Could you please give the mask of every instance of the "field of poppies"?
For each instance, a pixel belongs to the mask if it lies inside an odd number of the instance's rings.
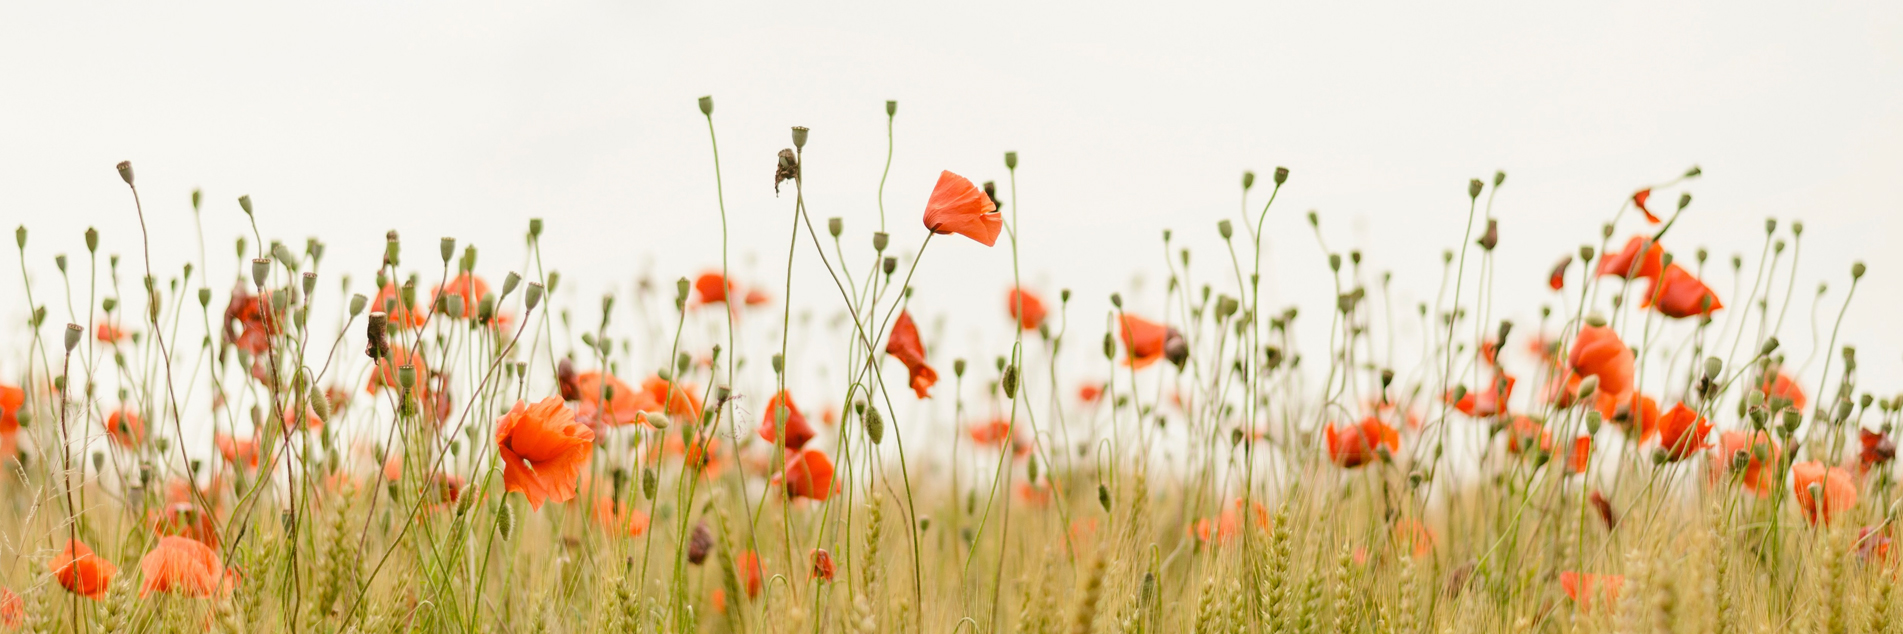
[[[1461,238],[1438,263],[1444,281],[1417,306],[1390,307],[1389,279],[1352,251],[1327,256],[1337,302],[1323,314],[1297,311],[1263,290],[1264,224],[1280,191],[1301,181],[1287,169],[1241,176],[1242,213],[1213,223],[1227,251],[1192,257],[1164,234],[1167,292],[1142,307],[1113,294],[1108,314],[1081,314],[1066,288],[1032,288],[1017,277],[1016,153],[1003,154],[1005,180],[980,184],[946,170],[928,195],[878,192],[892,233],[871,233],[807,213],[802,168],[805,127],[774,160],[794,252],[821,262],[774,279],[739,279],[726,235],[701,238],[717,256],[592,302],[559,301],[559,255],[542,251],[543,220],[530,220],[522,246],[474,246],[390,232],[380,262],[327,262],[323,240],[271,237],[269,212],[238,199],[248,231],[231,250],[194,261],[154,261],[149,248],[121,253],[51,253],[25,225],[16,231],[24,305],[0,307],[29,346],[0,352],[0,629],[36,632],[1897,632],[1895,433],[1903,400],[1859,384],[1856,351],[1829,326],[1853,305],[1864,270],[1799,273],[1801,224],[1766,221],[1764,242],[1725,262],[1672,228],[1693,205],[1699,167],[1635,189],[1598,232],[1556,258],[1538,323],[1505,322],[1495,302],[1493,198],[1505,173],[1469,182]],[[991,298],[951,315],[914,314],[912,281],[943,241],[977,241],[1014,264]],[[1013,325],[988,358],[944,358],[924,322],[940,319]],[[830,319],[795,325],[793,276],[825,280]],[[131,164],[117,165],[128,194],[120,228],[153,222]],[[702,98],[709,169],[721,174],[712,98]],[[1426,337],[1418,349],[1395,352],[1394,322],[1414,320]],[[1299,349],[1296,323],[1329,333],[1327,349]],[[1784,323],[1792,302],[1818,316],[1805,334]],[[237,279],[208,279],[212,258],[236,258]],[[764,178],[726,179],[719,187],[767,187]],[[1829,286],[1792,295],[1801,274]],[[796,326],[823,344],[789,347]],[[1087,350],[1088,363],[1060,362],[1064,349]],[[726,224],[725,191],[706,193]]]

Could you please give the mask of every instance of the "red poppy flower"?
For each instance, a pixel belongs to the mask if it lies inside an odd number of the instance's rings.
[[[190,502],[170,503],[162,509],[149,512],[147,520],[153,532],[160,535],[177,535],[215,546],[220,542],[216,530],[216,520],[211,513]]]
[[[385,312],[387,317],[387,328],[394,330],[419,327],[424,324],[425,314],[410,302],[406,302],[402,299],[399,287],[392,281],[383,285],[372,303],[371,310]]]
[[[0,587],[0,626],[8,629],[17,628],[24,624],[25,616],[24,600],[9,588]]]
[[[596,495],[592,511],[593,518],[598,525],[612,534],[624,534],[630,537],[638,537],[646,533],[650,525],[650,517],[640,510],[628,499],[617,501],[605,491]]]
[[[1087,403],[1094,403],[1102,396],[1103,392],[1102,386],[1096,383],[1088,383],[1081,385],[1078,389],[1078,397],[1080,401]]]
[[[989,247],[993,246],[1002,227],[1002,220],[990,198],[979,188],[963,177],[948,171],[943,171],[935,186],[923,215],[923,223],[926,228],[940,234],[958,233]]]
[[[782,390],[767,403],[766,412],[758,429],[758,436],[769,442],[778,442],[779,429],[776,423],[776,418],[784,417],[786,426],[784,448],[789,451],[796,451],[803,448],[816,434],[789,394]]]
[[[1593,445],[1593,437],[1589,435],[1581,435],[1575,438],[1565,463],[1566,471],[1569,475],[1585,473],[1589,467]]]
[[[1896,445],[1886,434],[1859,428],[1859,434],[1861,449],[1859,463],[1861,468],[1861,472],[1866,473],[1877,465],[1887,463],[1894,459],[1896,454]]]
[[[1631,198],[1631,202],[1641,211],[1648,222],[1652,224],[1659,224],[1662,220],[1648,209],[1647,203],[1652,192],[1650,188],[1645,188],[1634,193]]]
[[[1590,610],[1596,601],[1609,610],[1616,603],[1625,578],[1619,575],[1582,574],[1572,571],[1563,571],[1559,576],[1562,587],[1567,595],[1582,610]],[[1598,601],[1594,600],[1595,595],[1601,597]]]
[[[1857,500],[1857,487],[1848,471],[1839,467],[1825,467],[1823,463],[1816,461],[1810,461],[1792,465],[1794,494],[1809,523],[1816,525],[1820,520],[1827,525],[1836,516],[1855,507]],[[1813,494],[1812,487],[1818,488],[1818,494]]]
[[[1431,527],[1416,519],[1403,519],[1396,522],[1393,531],[1394,542],[1397,547],[1417,558],[1425,557],[1431,554],[1437,540],[1436,534]]]
[[[1019,481],[1015,491],[1020,500],[1030,506],[1044,506],[1049,504],[1052,498],[1052,492],[1048,482],[1034,483]]]
[[[1680,461],[1695,455],[1709,446],[1708,438],[1713,426],[1711,422],[1683,404],[1678,402],[1674,407],[1659,418],[1657,424],[1661,447],[1670,461]]]
[[[1565,255],[1550,271],[1548,281],[1549,287],[1555,291],[1563,289],[1565,280],[1565,274],[1573,260],[1572,255]]]
[[[1863,561],[1870,561],[1885,562],[1889,560],[1892,547],[1892,539],[1888,536],[1888,528],[1866,526],[1860,529],[1858,539],[1853,544],[1853,549]],[[0,610],[4,610],[4,605],[0,605]]]
[[[1741,430],[1731,430],[1720,434],[1717,453],[1713,455],[1711,471],[1715,480],[1718,474],[1729,472],[1734,468],[1736,457],[1740,452],[1748,456],[1742,475],[1743,487],[1761,497],[1768,497],[1777,485],[1775,467],[1779,462],[1781,451],[1779,444],[1765,431],[1749,432]],[[1762,446],[1763,456],[1758,455]]]
[[[1568,360],[1570,368],[1579,375],[1598,377],[1599,384],[1598,391],[1618,395],[1625,394],[1634,387],[1635,356],[1631,349],[1625,345],[1611,328],[1589,325],[1581,328],[1571,350]]]
[[[735,562],[745,586],[746,593],[751,598],[757,596],[762,586],[764,574],[760,558],[753,550],[741,551],[736,558]]]
[[[482,298],[489,294],[489,289],[485,281],[469,272],[462,272],[445,284],[433,290],[433,302],[451,301],[461,303],[459,316],[464,319],[475,318]],[[449,299],[443,300],[446,295]]]
[[[1327,451],[1331,460],[1342,468],[1356,468],[1380,458],[1379,448],[1385,447],[1390,455],[1399,451],[1399,432],[1371,415],[1357,424],[1339,427],[1333,423],[1328,423],[1324,430]]]
[[[1660,411],[1656,401],[1650,397],[1638,393],[1636,390],[1623,397],[1603,392],[1598,393],[1597,407],[1603,419],[1612,422],[1623,430],[1629,436],[1636,434],[1638,441],[1643,442],[1658,433]]]
[[[726,302],[729,295],[739,290],[735,284],[727,280],[719,272],[707,272],[698,276],[694,283],[698,303],[703,305]]]
[[[1627,279],[1644,278],[1651,279],[1656,278],[1663,269],[1664,247],[1643,236],[1633,236],[1620,253],[1603,255],[1596,273],[1601,276],[1615,276]],[[1641,249],[1645,250],[1643,260],[1639,261]]]
[[[1545,451],[1551,451],[1551,433],[1539,422],[1527,416],[1515,416],[1506,428],[1506,437],[1508,453],[1516,455],[1535,449]]]
[[[975,424],[968,429],[968,433],[976,445],[1002,449],[1008,441],[1015,456],[1020,457],[1028,455],[1032,447],[1022,436],[1021,430],[1014,430],[1012,424],[1005,420],[993,420],[987,423]]]
[[[140,563],[143,579],[140,591],[141,599],[153,592],[168,592],[197,597],[209,597],[217,586],[222,575],[219,557],[212,547],[194,540],[173,536],[160,538],[157,545],[142,558]]]
[[[19,413],[24,406],[25,400],[24,390],[16,386],[0,385],[0,460],[17,452],[16,438],[20,426]]]
[[[1670,317],[1681,318],[1697,315],[1708,315],[1724,306],[1709,287],[1682,267],[1675,263],[1665,267],[1664,271],[1642,300],[1641,307],[1655,306],[1659,312]]]
[[[1007,295],[1007,310],[1012,319],[1017,322],[1022,329],[1028,331],[1037,330],[1042,324],[1047,315],[1047,311],[1041,299],[1031,293],[1020,288],[1014,288]],[[1020,316],[1020,306],[1022,310]]]
[[[106,343],[116,343],[122,341],[128,336],[127,332],[108,322],[101,322],[96,327],[95,337],[98,341]]]
[[[84,543],[69,539],[64,549],[48,563],[48,567],[62,587],[73,593],[96,600],[103,598],[112,578],[117,572],[116,566],[95,554],[93,550]]]
[[[146,434],[142,419],[139,415],[122,408],[111,412],[104,423],[106,431],[113,442],[123,448],[135,448],[144,442]]]
[[[1206,543],[1231,543],[1242,534],[1244,500],[1235,499],[1225,506],[1216,519],[1202,518],[1191,527],[1194,535],[1200,540]],[[1267,529],[1272,525],[1267,507],[1260,502],[1254,502],[1251,506],[1250,527],[1260,529]]]
[[[814,579],[830,582],[834,579],[836,568],[832,558],[827,550],[816,548],[811,550],[812,568],[812,575]]]
[[[1578,392],[1581,386],[1582,379],[1579,374],[1563,368],[1555,368],[1548,381],[1541,391],[1543,401],[1548,403],[1559,409],[1567,409],[1576,404]]]
[[[805,497],[818,501],[827,501],[834,489],[834,466],[826,455],[816,450],[803,450],[788,460],[782,478],[789,498]]]
[[[1148,366],[1163,358],[1169,331],[1167,327],[1127,313],[1119,317],[1121,338],[1126,352],[1125,364],[1134,369],[1140,369]]]
[[[533,509],[539,509],[545,500],[565,502],[574,498],[578,476],[585,470],[593,454],[594,431],[576,421],[574,415],[558,397],[549,397],[533,405],[518,401],[511,410],[497,421],[495,436],[500,455],[505,467],[504,476],[505,490],[523,493]]]
[[[702,404],[695,394],[698,390],[695,384],[677,381],[670,381],[657,375],[651,375],[642,382],[642,389],[651,405],[650,411],[663,411],[669,416],[683,419],[690,422],[699,421],[701,417]],[[672,387],[672,399],[668,397]]]
[[[1489,389],[1469,391],[1453,402],[1455,408],[1464,414],[1475,417],[1493,416],[1503,411],[1504,405],[1509,398],[1517,381],[1515,377],[1502,374],[1500,378],[1488,386]],[[1451,392],[1447,398],[1452,399]]]
[[[1759,392],[1764,394],[1767,398],[1783,398],[1789,400],[1792,408],[1800,412],[1804,410],[1807,404],[1807,398],[1804,392],[1794,379],[1780,369],[1773,375],[1763,376],[1756,388]]]
[[[929,389],[936,383],[938,375],[925,361],[925,352],[915,324],[907,310],[902,310],[894,324],[885,351],[907,367],[909,375],[909,384],[919,399],[929,398]]]

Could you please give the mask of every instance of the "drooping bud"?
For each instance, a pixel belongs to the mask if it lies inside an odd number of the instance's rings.
[[[253,215],[253,208],[251,200],[248,195],[243,195],[239,197],[238,201],[242,209],[248,216]]]

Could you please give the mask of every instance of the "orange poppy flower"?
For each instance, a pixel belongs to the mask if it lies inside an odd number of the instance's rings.
[[[1588,325],[1581,328],[1571,350],[1568,360],[1570,368],[1581,376],[1598,376],[1599,384],[1598,390],[1616,395],[1623,394],[1633,388],[1635,355],[1610,327]]]
[[[650,517],[640,510],[629,500],[616,501],[604,491],[596,495],[592,511],[593,518],[599,526],[611,533],[623,533],[631,537],[638,537],[646,533],[650,525]]]
[[[1708,438],[1713,426],[1711,422],[1682,403],[1678,403],[1658,419],[1657,428],[1660,435],[1661,447],[1670,461],[1680,461],[1695,455],[1709,446]]]
[[[1646,245],[1651,240],[1643,236],[1633,236],[1627,243],[1623,250],[1616,254],[1608,253],[1601,258],[1597,273],[1601,276],[1615,276],[1627,279],[1641,278],[1655,279],[1663,269],[1664,248],[1655,242]],[[1644,252],[1643,260],[1640,259],[1641,248]]]
[[[1028,331],[1037,330],[1043,323],[1047,315],[1047,311],[1042,300],[1035,295],[1020,288],[1013,288],[1007,295],[1007,312],[1013,320],[1018,323],[1021,329]]]
[[[1561,368],[1554,368],[1549,381],[1542,389],[1541,396],[1543,401],[1550,404],[1559,409],[1567,409],[1577,404],[1577,394],[1582,383],[1582,379],[1580,375],[1572,371]]]
[[[20,427],[19,412],[24,407],[25,397],[24,390],[16,386],[0,385],[0,458],[12,456],[17,452],[17,433]]]
[[[479,304],[484,297],[489,294],[489,288],[485,281],[472,273],[462,272],[446,284],[434,288],[432,303],[441,302],[445,296],[449,297],[448,301],[461,303],[460,318],[469,319],[477,317]]]
[[[1600,392],[1596,398],[1597,407],[1603,419],[1611,422],[1620,427],[1628,436],[1637,435],[1637,440],[1643,442],[1658,433],[1660,411],[1655,400],[1635,391],[1624,396]]]
[[[582,418],[601,420],[611,426],[616,426],[647,422],[645,412],[661,410],[660,398],[666,396],[667,384],[663,379],[658,386],[651,385],[652,381],[645,381],[641,390],[634,389],[615,376],[589,370],[574,377],[580,403],[578,411]],[[675,409],[682,413],[690,413],[697,421],[699,407],[694,398],[681,391],[677,384]],[[607,406],[603,408],[604,392]]]
[[[1563,571],[1559,576],[1562,587],[1567,595],[1582,610],[1590,610],[1595,602],[1594,595],[1602,597],[1598,602],[1609,610],[1616,603],[1624,581],[1624,576],[1617,575],[1581,574],[1573,571]]]
[[[425,324],[425,313],[401,298],[399,286],[391,282],[383,285],[372,303],[371,310],[385,312],[387,317],[386,327],[392,330],[420,327]]]
[[[167,504],[163,509],[149,512],[148,523],[153,532],[160,535],[177,535],[215,546],[220,542],[216,530],[216,520],[212,515],[189,502]]]
[[[1665,267],[1664,271],[1642,300],[1641,307],[1655,307],[1662,314],[1676,318],[1682,318],[1697,315],[1706,315],[1723,308],[1723,304],[1709,287],[1684,268],[1675,263]]]
[[[786,487],[787,495],[791,498],[805,497],[818,501],[827,501],[834,489],[834,466],[826,455],[816,450],[803,450],[788,460],[781,480]]]
[[[144,442],[146,434],[142,419],[139,415],[122,408],[112,412],[105,421],[105,430],[113,442],[123,448],[135,448]]]
[[[1204,518],[1198,521],[1193,528],[1196,537],[1206,543],[1213,542],[1225,544],[1231,543],[1243,533],[1243,499],[1234,499],[1228,504],[1213,522],[1210,518]],[[1253,511],[1250,515],[1250,528],[1267,529],[1272,523],[1267,507],[1260,502],[1253,502],[1250,507]]]
[[[1415,519],[1403,519],[1396,522],[1393,529],[1394,541],[1397,547],[1417,558],[1425,557],[1431,554],[1437,540],[1435,532],[1428,526],[1419,520]]]
[[[1493,416],[1503,411],[1504,405],[1511,395],[1517,379],[1509,375],[1501,374],[1500,379],[1493,382],[1489,387],[1491,389],[1469,391],[1453,402],[1455,409],[1469,416],[1480,417]],[[1447,398],[1453,398],[1451,392]]]
[[[1761,382],[1755,387],[1758,391],[1766,396],[1767,400],[1771,398],[1783,398],[1789,400],[1794,410],[1802,412],[1806,406],[1808,401],[1804,392],[1794,379],[1780,369],[1773,375],[1766,375],[1761,378]]]
[[[97,324],[95,331],[95,337],[98,341],[106,343],[116,343],[122,341],[128,336],[127,332],[108,322],[102,322]]]
[[[112,578],[117,572],[116,566],[95,554],[93,550],[84,543],[69,539],[64,549],[48,563],[48,569],[52,572],[59,584],[70,592],[96,600],[103,598]]]
[[[1080,401],[1087,403],[1094,403],[1103,395],[1103,389],[1101,385],[1096,383],[1087,383],[1080,386],[1078,390],[1078,397]]]
[[[1371,415],[1355,425],[1337,427],[1335,423],[1327,423],[1324,432],[1327,449],[1330,459],[1339,466],[1346,468],[1355,468],[1371,462],[1382,457],[1378,451],[1383,447],[1391,454],[1399,451],[1399,432]]]
[[[923,215],[923,223],[926,228],[940,234],[958,233],[989,247],[993,246],[1002,227],[1002,220],[990,198],[979,188],[963,177],[948,171],[943,171],[935,186]]]
[[[211,547],[197,541],[175,536],[167,536],[160,539],[156,546],[141,559],[140,566],[143,576],[139,597],[143,598],[154,592],[168,592],[197,597],[209,597],[218,585],[222,575],[219,557]]]
[[[1589,435],[1581,435],[1575,438],[1565,464],[1568,475],[1584,473],[1589,468],[1593,445],[1593,437]]]
[[[378,371],[373,373],[366,388],[367,393],[376,394],[381,388],[400,386],[399,370],[404,367],[414,368],[415,379],[414,388],[418,393],[420,402],[427,402],[422,396],[428,395],[427,383],[429,368],[423,355],[393,343],[389,347],[387,357],[376,360]]]
[[[546,499],[564,503],[575,496],[577,478],[592,459],[594,432],[576,421],[574,415],[558,397],[549,397],[531,406],[520,400],[505,416],[498,420],[495,436],[500,455],[505,465],[504,480],[506,490],[522,492],[534,509],[538,509]]]
[[[653,404],[651,411],[664,411],[667,415],[690,422],[700,421],[702,404],[695,392],[699,391],[694,384],[677,381],[670,381],[657,375],[652,375],[642,382],[642,389]],[[670,385],[672,389],[672,399],[669,398]]]
[[[1741,430],[1731,430],[1720,434],[1717,453],[1713,454],[1711,472],[1715,480],[1719,474],[1731,471],[1738,454],[1742,453],[1748,456],[1742,476],[1744,487],[1761,498],[1768,497],[1777,485],[1775,467],[1779,462],[1781,451],[1779,444],[1765,431],[1750,432]],[[1758,447],[1765,447],[1764,455],[1760,457]]]
[[[9,588],[0,587],[0,626],[8,629],[17,628],[24,624],[25,616],[25,611],[23,599]]]
[[[1023,457],[1029,454],[1032,447],[1019,430],[1014,430],[1012,423],[1006,420],[993,420],[989,422],[971,426],[968,430],[968,434],[977,445],[995,448],[1002,448],[1009,442],[1015,457]]]
[[[1889,535],[1887,528],[1873,527],[1867,526],[1860,529],[1858,538],[1853,544],[1852,548],[1863,561],[1889,562],[1893,541]],[[4,609],[4,605],[0,605],[0,610]]]
[[[1029,506],[1046,506],[1051,502],[1052,492],[1047,482],[1034,483],[1019,481],[1017,485],[1015,491],[1020,500]]]
[[[784,414],[786,422],[785,439],[784,448],[789,451],[796,451],[803,448],[816,434],[789,394],[783,391],[775,395],[768,403],[765,415],[758,429],[759,436],[769,442],[778,442],[779,431],[775,419]]]
[[[1823,463],[1816,461],[1810,461],[1792,465],[1794,494],[1809,523],[1816,525],[1820,519],[1827,525],[1836,516],[1855,507],[1857,500],[1857,487],[1848,471],[1840,467],[1825,467]],[[1816,487],[1821,495],[1813,494],[1812,487]]]
[[[1651,188],[1646,188],[1638,191],[1633,194],[1630,200],[1643,214],[1647,221],[1651,224],[1658,224],[1662,222],[1660,218],[1650,211],[1647,205],[1649,198],[1652,193]]]
[[[1536,448],[1540,450],[1551,450],[1551,433],[1539,422],[1527,416],[1515,416],[1506,427],[1507,448],[1509,453],[1517,455]]]
[[[1859,428],[1859,436],[1861,447],[1859,458],[1860,471],[1865,474],[1873,467],[1880,464],[1887,463],[1894,459],[1896,454],[1896,445],[1886,434]]]
[[[1140,369],[1148,366],[1163,358],[1169,331],[1167,327],[1127,313],[1119,317],[1121,338],[1126,352],[1125,365],[1135,369]]]
[[[929,397],[929,388],[933,386],[938,378],[935,370],[926,363],[924,358],[925,352],[915,324],[907,310],[902,310],[895,322],[885,350],[907,367],[909,374],[909,384],[915,392],[917,397],[922,399]]]
[[[762,587],[764,574],[760,557],[752,549],[740,552],[735,561],[749,598],[757,596]]]
[[[830,553],[823,549],[816,548],[811,550],[812,568],[812,575],[814,579],[830,582],[834,579],[836,568]]]

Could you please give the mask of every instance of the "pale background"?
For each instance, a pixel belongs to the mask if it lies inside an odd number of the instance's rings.
[[[822,3],[528,4],[377,2],[298,7],[275,3],[176,6],[118,3],[8,4],[0,22],[0,220],[33,228],[28,265],[50,289],[53,252],[83,255],[82,229],[101,227],[105,251],[136,255],[137,224],[113,163],[133,160],[154,226],[155,256],[167,272],[194,252],[188,192],[203,186],[214,280],[230,279],[230,240],[246,229],[234,198],[252,194],[264,233],[293,243],[321,234],[332,265],[367,275],[390,228],[407,237],[411,264],[434,260],[435,238],[449,234],[484,247],[482,271],[494,280],[519,263],[527,218],[546,217],[551,264],[565,272],[565,300],[587,313],[593,297],[648,272],[663,281],[718,265],[719,226],[706,132],[694,99],[715,96],[733,234],[743,278],[778,286],[792,197],[775,198],[768,175],[791,125],[808,125],[808,199],[816,219],[842,215],[856,250],[878,221],[874,194],[885,153],[883,101],[898,99],[897,148],[886,193],[887,218],[901,251],[917,246],[921,207],[939,170],[1003,180],[1002,152],[1019,151],[1024,275],[1049,296],[1073,287],[1077,350],[1093,351],[1108,292],[1123,289],[1137,311],[1160,313],[1164,228],[1195,249],[1198,280],[1229,281],[1213,224],[1236,215],[1239,172],[1289,166],[1294,174],[1269,220],[1271,302],[1303,305],[1308,355],[1321,356],[1332,287],[1302,213],[1319,209],[1331,248],[1362,248],[1375,270],[1393,270],[1400,309],[1432,298],[1442,249],[1460,244],[1467,178],[1510,173],[1498,202],[1500,311],[1530,324],[1554,259],[1589,241],[1632,190],[1701,164],[1695,203],[1669,241],[1682,258],[1708,244],[1718,265],[1736,251],[1755,262],[1765,216],[1807,221],[1796,301],[1782,337],[1797,358],[1811,352],[1809,302],[1820,280],[1831,284],[1824,314],[1835,314],[1854,258],[1870,264],[1842,339],[1861,346],[1866,389],[1893,394],[1903,373],[1899,282],[1903,259],[1903,5],[1895,3],[1594,3],[1386,4]],[[950,316],[932,357],[1004,353],[1008,252],[935,239],[917,279],[919,312]],[[834,292],[808,251],[800,256],[795,305],[833,309]],[[6,324],[25,318],[17,264],[5,265],[0,294]],[[0,328],[7,373],[18,370],[23,330]],[[1731,279],[1721,271],[1711,283],[1730,304]],[[123,284],[136,289],[137,261],[127,261]]]

